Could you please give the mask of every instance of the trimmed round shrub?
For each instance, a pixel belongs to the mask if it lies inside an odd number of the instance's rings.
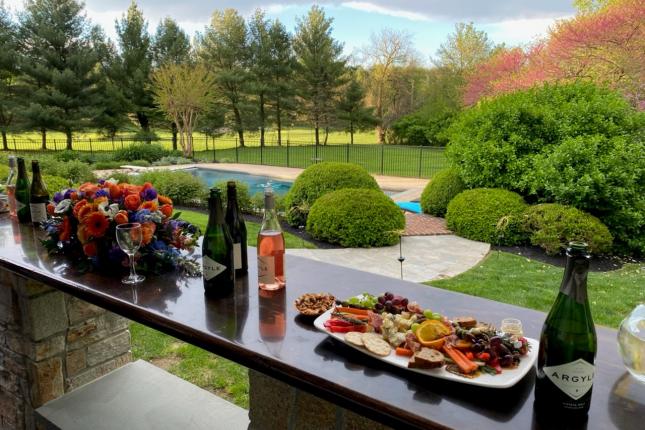
[[[238,204],[239,208],[244,212],[248,213],[253,211],[248,185],[245,182],[235,181],[236,185]],[[226,209],[227,201],[227,181],[219,181],[213,185],[218,188],[221,193],[224,206],[224,209]]]
[[[135,177],[134,182],[138,184],[149,182],[155,187],[160,194],[170,197],[175,205],[200,205],[207,195],[208,191],[205,183],[198,178],[187,172],[164,170],[156,170],[145,172]]]
[[[395,203],[380,190],[362,189],[341,189],[324,195],[315,201],[307,219],[307,231],[316,239],[339,244],[346,247],[373,247],[391,245],[395,244],[399,239],[400,233],[405,227],[405,219],[402,212]]]
[[[159,144],[143,143],[137,143],[117,150],[114,154],[114,160],[124,161],[145,160],[151,163],[171,154]]]
[[[608,229],[598,218],[572,207],[558,204],[540,204],[528,207],[524,213],[523,225],[529,236],[531,243],[544,249],[546,253],[552,255],[560,253],[565,250],[569,242],[574,240],[587,242],[591,252],[595,254],[602,254],[611,251],[612,237]]]
[[[446,216],[447,226],[458,235],[470,239],[490,243],[496,245],[515,245],[526,241],[526,235],[522,227],[522,215],[527,206],[522,197],[516,193],[501,189],[494,189],[478,188],[480,189],[467,190],[457,195],[448,205]]]
[[[424,213],[442,217],[445,215],[449,202],[457,195],[465,190],[465,185],[455,169],[446,169],[437,173],[426,186],[421,196],[421,206]]]
[[[41,170],[44,174],[61,177],[70,180],[74,183],[94,182],[96,179],[91,166],[79,160],[73,160],[65,162],[47,158],[43,159],[39,159]],[[29,163],[29,170],[31,167],[31,163]]]
[[[379,190],[378,185],[372,176],[363,168],[357,165],[346,163],[326,162],[313,165],[304,170],[297,178],[285,198],[285,206],[287,210],[287,220],[290,225],[295,226],[306,225],[307,216],[311,207],[318,198],[331,191],[348,188],[361,188]]]
[[[261,214],[264,208],[264,192],[257,192],[250,198],[251,210],[252,212]],[[284,214],[285,208],[284,204],[285,200],[284,196],[276,194],[274,196],[274,203],[277,213],[281,215]]]
[[[446,151],[467,187],[502,188],[519,192],[531,202],[558,203],[573,206],[597,216],[610,230],[615,240],[615,249],[621,252],[645,254],[645,194],[642,187],[645,182],[645,145],[642,132],[645,127],[645,113],[637,110],[619,93],[584,82],[562,84],[549,84],[484,100],[460,114],[449,130],[450,142]]]

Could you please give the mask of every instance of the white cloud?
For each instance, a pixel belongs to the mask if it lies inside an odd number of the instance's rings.
[[[341,3],[341,6],[348,8],[366,12],[374,13],[408,19],[414,21],[429,21],[430,19],[426,14],[421,13],[391,8],[377,5],[369,2],[350,1]]]
[[[481,26],[486,29],[490,37],[494,40],[499,41],[503,41],[511,43],[520,43],[538,39],[547,35],[549,28],[559,20],[571,18],[569,16],[563,16],[555,18],[516,19],[502,21]]]

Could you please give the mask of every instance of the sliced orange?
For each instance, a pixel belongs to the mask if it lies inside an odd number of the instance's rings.
[[[440,321],[436,320],[427,320],[422,323],[416,331],[415,334],[418,340],[421,345],[435,349],[440,349],[443,345],[445,341],[445,336],[450,335],[450,329]]]

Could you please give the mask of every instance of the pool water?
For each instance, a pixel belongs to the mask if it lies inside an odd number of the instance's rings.
[[[253,175],[241,172],[216,170],[212,169],[196,168],[191,169],[187,169],[188,172],[201,179],[210,187],[218,182],[232,180],[242,182],[247,184],[249,188],[249,195],[252,196],[258,193],[263,193],[267,183],[270,181],[274,191],[278,195],[282,195],[286,194],[292,185],[292,182],[280,180],[266,176]]]

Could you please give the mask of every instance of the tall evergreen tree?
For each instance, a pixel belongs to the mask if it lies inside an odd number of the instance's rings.
[[[17,76],[18,72],[17,67],[19,56],[16,34],[16,28],[7,10],[4,6],[4,3],[0,2],[0,45],[2,48],[0,51],[0,131],[2,138],[2,146],[4,150],[8,150],[7,133],[9,127],[14,123],[15,119],[16,110],[19,104],[19,98],[17,94]]]
[[[65,132],[68,149],[72,149],[72,133],[89,125],[97,111],[94,96],[99,76],[96,71],[98,56],[92,44],[90,24],[82,13],[83,5],[74,0],[31,0],[26,2],[24,13],[20,17],[20,41],[25,55],[21,67],[30,90],[28,107],[22,112],[28,126],[42,130],[44,148],[46,144],[46,130],[51,129]]]
[[[295,110],[295,88],[293,80],[294,76],[294,70],[296,63],[292,45],[291,37],[282,23],[277,19],[270,24],[269,33],[270,54],[271,58],[270,65],[270,84],[268,87],[268,93],[269,101],[273,108],[277,132],[277,142],[280,146],[282,142],[282,136],[283,120],[285,112],[288,114]]]
[[[327,127],[333,118],[335,111],[335,101],[339,87],[343,83],[342,78],[345,72],[345,61],[342,57],[342,44],[332,38],[331,34],[333,18],[327,18],[322,8],[313,5],[306,17],[298,20],[297,28],[293,43],[297,61],[299,95],[302,102],[302,109],[314,126],[316,146],[320,143],[319,131],[321,127]]]
[[[221,93],[233,115],[233,126],[238,134],[240,146],[244,146],[244,134],[245,124],[243,116],[248,105],[247,92],[249,74],[248,70],[249,54],[247,35],[247,28],[243,17],[235,9],[227,9],[223,11],[214,11],[210,25],[201,39],[198,54],[213,74],[217,91]]]
[[[266,19],[263,10],[257,9],[251,19],[250,18],[249,26],[250,71],[253,77],[252,81],[251,90],[257,97],[258,117],[258,124],[260,132],[260,145],[265,146],[265,129],[267,121],[267,114],[266,109],[268,94],[271,86],[272,70],[272,63],[270,31],[269,23]]]
[[[149,77],[152,70],[152,58],[151,39],[147,29],[147,23],[142,12],[133,0],[126,13],[116,24],[116,29],[120,53],[119,60],[115,71],[117,82],[129,103],[130,112],[134,114],[142,130],[143,134],[147,136],[150,134],[151,118],[155,111],[152,94],[149,85]]]
[[[159,23],[156,31],[152,47],[153,57],[153,65],[156,71],[165,66],[171,64],[178,65],[188,63],[191,59],[192,54],[190,40],[188,36],[178,25],[172,18],[167,17]],[[170,120],[170,127],[172,135],[172,142],[173,150],[177,150],[178,127],[174,120]],[[167,118],[172,118],[165,115],[163,115]]]
[[[338,106],[339,113],[338,117],[344,124],[346,131],[350,133],[350,143],[354,144],[354,133],[360,130],[364,130],[374,126],[379,122],[374,115],[374,108],[369,108],[364,105],[365,91],[354,75],[345,89],[339,101]]]

